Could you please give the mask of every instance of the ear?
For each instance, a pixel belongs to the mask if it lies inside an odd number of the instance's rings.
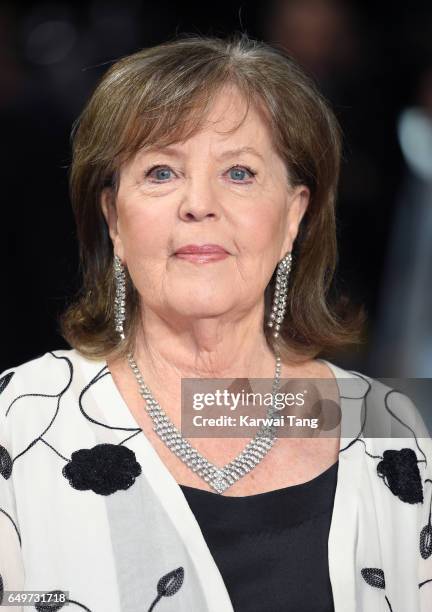
[[[101,191],[100,204],[101,208],[108,227],[109,234],[113,243],[114,253],[118,255],[123,263],[124,259],[124,255],[122,242],[118,230],[118,216],[114,196],[111,188],[106,187]]]
[[[287,205],[288,209],[286,214],[285,233],[285,238],[280,256],[280,260],[285,256],[287,252],[291,252],[298,233],[299,226],[308,206],[310,198],[310,190],[304,185],[300,185],[291,191],[289,195]]]

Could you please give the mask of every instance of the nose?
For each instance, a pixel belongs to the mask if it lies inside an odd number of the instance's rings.
[[[191,178],[184,194],[184,196],[179,208],[179,215],[182,220],[190,222],[193,221],[200,221],[206,218],[215,219],[220,216],[220,205],[213,189],[209,177],[202,175]]]

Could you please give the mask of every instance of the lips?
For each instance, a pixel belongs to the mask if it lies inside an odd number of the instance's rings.
[[[175,251],[175,254],[187,254],[196,255],[219,254],[228,254],[227,250],[221,246],[216,244],[210,244],[198,245],[190,244],[182,247]]]

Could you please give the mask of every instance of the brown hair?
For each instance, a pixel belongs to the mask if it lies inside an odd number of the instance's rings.
[[[111,189],[114,202],[121,168],[142,146],[170,144],[187,138],[199,130],[215,95],[225,85],[236,85],[248,103],[265,109],[276,150],[285,161],[291,184],[308,186],[311,196],[294,244],[285,318],[278,339],[273,338],[267,325],[274,289],[275,273],[266,288],[264,330],[269,345],[278,344],[282,357],[301,361],[315,356],[319,353],[361,342],[366,315],[363,306],[354,308],[336,286],[337,246],[335,204],[342,145],[341,129],[335,116],[313,82],[283,50],[252,39],[243,33],[237,33],[226,39],[185,34],[163,44],[141,50],[114,63],[103,76],[72,129],[72,161],[70,171],[70,194],[77,227],[82,285],[78,294],[59,318],[60,332],[68,343],[90,359],[123,357],[132,349],[140,317],[140,298],[126,270],[126,299],[125,342],[120,342],[114,323],[114,306],[113,247],[100,204],[102,189]]]

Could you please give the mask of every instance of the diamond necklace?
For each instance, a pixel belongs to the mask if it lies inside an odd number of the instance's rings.
[[[262,425],[252,440],[248,443],[240,454],[223,467],[218,467],[210,462],[194,448],[181,434],[152,395],[150,390],[144,381],[141,373],[131,353],[128,353],[128,362],[140,387],[140,393],[145,401],[145,406],[147,411],[154,423],[153,429],[168,448],[215,490],[218,494],[223,494],[228,488],[258,465],[271,449],[276,440],[275,427],[273,423],[273,416],[276,410],[274,403],[274,395],[279,389],[281,369],[281,358],[278,353],[276,357],[275,374],[272,389],[272,402],[267,411],[267,419],[271,419],[271,425]]]

